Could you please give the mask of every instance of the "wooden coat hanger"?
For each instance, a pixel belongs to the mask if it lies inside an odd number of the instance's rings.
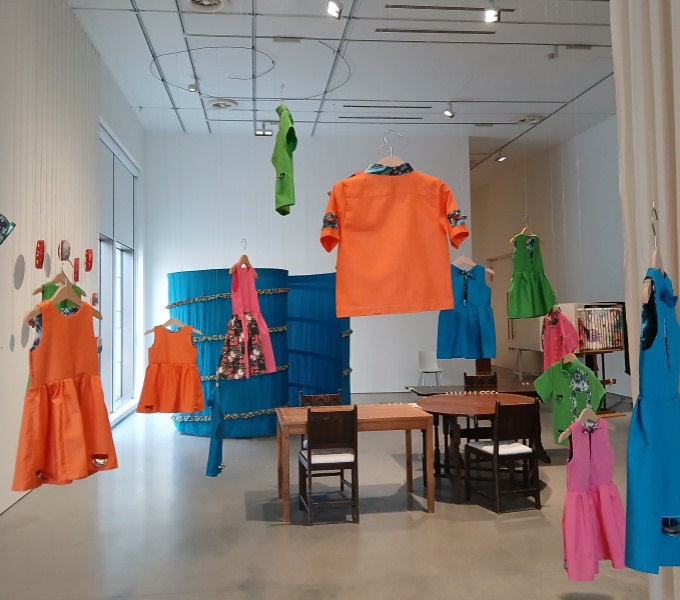
[[[514,243],[515,239],[520,235],[534,236],[535,235],[527,224],[525,227],[517,234],[510,239],[509,243]]]
[[[51,278],[48,282],[53,284],[60,285],[65,285],[72,286],[73,284],[69,279],[65,273],[63,267],[63,262],[62,267],[60,271]],[[36,295],[42,292],[44,288],[44,284],[32,291],[32,295]],[[85,296],[86,294],[81,288],[81,292],[80,296]]]
[[[170,326],[174,325],[180,328],[191,327],[192,332],[198,335],[202,335],[201,331],[184,323],[176,318],[169,318],[166,322],[161,325],[161,327],[166,328]],[[144,332],[144,335],[154,332],[154,328],[152,328]]]
[[[470,258],[464,254],[459,256],[454,260],[452,264],[460,269],[463,266],[468,266],[471,268],[475,267],[479,263],[477,263]],[[485,272],[491,275],[495,275],[495,271],[489,267],[485,267]]]
[[[388,153],[377,162],[377,164],[381,164],[385,166],[391,167],[395,167],[403,164],[406,162],[404,160],[398,157],[393,155],[393,149],[392,145],[388,142],[387,137],[390,132],[394,132],[400,137],[404,137],[398,130],[394,129],[390,129],[385,132],[384,138],[383,136],[384,143],[379,146],[378,149],[382,148],[386,146],[389,148]]]
[[[231,267],[229,271],[230,274],[233,274],[238,266],[245,268],[250,268],[252,271],[255,279],[257,279],[258,275],[256,271],[252,266],[247,256],[244,252],[240,257],[236,264]],[[241,242],[243,246],[243,251],[245,251],[248,242],[244,239],[242,239]]]
[[[565,364],[576,362],[579,362],[578,359],[574,353],[567,353],[562,359],[562,363]]]
[[[81,298],[73,289],[71,285],[65,285],[61,287],[49,301],[53,303],[56,307],[60,302],[69,301],[78,307],[82,307],[83,303]],[[33,321],[38,314],[41,314],[40,306],[36,306],[33,310],[28,313],[24,319],[26,322]],[[99,310],[98,310],[93,307],[93,316],[101,320],[103,317]]]
[[[590,407],[586,407],[581,412],[575,422],[577,422],[584,426],[588,426],[588,423],[595,423],[599,421],[601,417]],[[561,442],[568,438],[571,434],[571,429],[567,428],[558,436],[558,442]],[[615,431],[614,425],[608,422],[608,427],[611,431]]]

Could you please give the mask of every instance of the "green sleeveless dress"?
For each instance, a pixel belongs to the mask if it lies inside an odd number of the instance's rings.
[[[508,318],[515,319],[545,316],[556,303],[556,299],[553,288],[544,272],[540,247],[540,238],[535,235],[518,234],[514,239],[515,250],[512,258],[513,262],[513,273],[510,283],[508,301]]]

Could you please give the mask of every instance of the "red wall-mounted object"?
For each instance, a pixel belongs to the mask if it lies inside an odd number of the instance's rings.
[[[92,269],[93,265],[93,250],[91,249],[86,249],[85,252],[85,271],[89,273]]]
[[[73,262],[74,273],[73,276],[74,282],[79,282],[80,278],[80,258],[75,258]]]
[[[43,267],[45,254],[45,240],[38,240],[36,245],[35,256],[35,267],[40,270]]]

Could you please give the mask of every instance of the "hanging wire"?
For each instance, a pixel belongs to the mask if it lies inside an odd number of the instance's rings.
[[[657,248],[657,233],[655,225],[655,219],[658,223],[659,219],[657,210],[655,206],[655,202],[653,200],[652,205],[652,209],[650,214],[651,220],[651,225],[654,238],[654,248]]]
[[[383,144],[377,147],[380,149],[387,146],[389,149],[385,156],[393,156],[393,148],[387,139],[387,137],[390,132],[395,132],[400,137],[405,137],[398,130],[394,129],[388,129],[385,133],[383,139]]]

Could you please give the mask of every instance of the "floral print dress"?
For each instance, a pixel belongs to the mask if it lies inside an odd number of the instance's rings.
[[[227,324],[226,336],[217,371],[217,379],[245,379],[251,376],[274,372],[276,369],[273,351],[267,325],[261,315],[255,287],[253,268],[236,265],[232,278],[232,304],[233,314]]]

